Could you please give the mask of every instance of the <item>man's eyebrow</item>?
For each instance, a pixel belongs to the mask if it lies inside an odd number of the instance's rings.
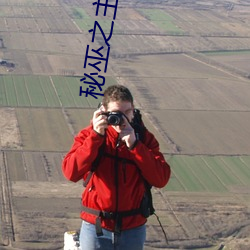
[[[125,111],[126,112],[134,110],[132,109],[134,108],[130,108]]]

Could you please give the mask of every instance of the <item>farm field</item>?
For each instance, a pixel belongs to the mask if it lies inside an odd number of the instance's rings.
[[[237,228],[243,223],[247,223],[246,200],[239,205],[235,198],[241,196],[243,191],[247,192],[249,186],[245,185],[238,181],[238,176],[234,176],[234,180],[228,173],[229,165],[234,161],[240,165],[243,159],[249,161],[249,157],[244,158],[224,157],[190,156],[175,156],[170,161],[172,165],[173,173],[167,192],[153,189],[155,207],[167,232],[172,247],[179,244],[179,239],[185,235],[184,241],[188,243],[188,239],[192,237],[192,244],[198,245],[215,243],[211,240],[216,234],[229,235],[232,228]],[[6,159],[9,175],[12,181],[12,193],[13,207],[15,214],[14,220],[16,239],[15,245],[19,246],[26,246],[29,250],[33,246],[27,242],[30,238],[35,239],[42,239],[39,244],[45,244],[47,250],[51,244],[55,244],[60,245],[63,229],[73,227],[79,224],[78,214],[79,204],[79,195],[82,189],[81,183],[73,184],[65,181],[60,170],[60,163],[63,153],[39,152],[41,153],[23,152],[6,152]],[[161,235],[159,224],[154,217],[150,217],[148,225],[149,234],[147,246],[153,247],[164,245],[164,241],[161,236],[157,242],[153,243],[154,239],[157,234]],[[196,179],[191,182],[188,178],[182,179],[186,170],[193,171],[192,164],[198,171],[194,176],[189,174],[184,176]],[[41,219],[40,227],[33,227],[33,231],[28,230],[28,225],[33,221],[39,222]],[[219,166],[224,165],[226,171],[215,168],[212,170],[208,165],[213,167],[215,161]],[[200,182],[205,175],[216,178],[210,182],[208,178],[202,183]],[[174,185],[174,179],[177,179],[183,184],[179,185]],[[50,227],[53,232],[46,230],[50,222],[54,222]],[[186,187],[184,197],[181,187]],[[220,192],[213,187],[212,184],[220,188]],[[166,208],[169,213],[164,213]],[[61,229],[55,230],[56,226]],[[201,168],[204,172],[201,175]],[[39,173],[36,171],[39,167]],[[229,218],[230,224],[227,223]],[[197,181],[199,185],[195,185]],[[226,187],[228,190],[222,189]],[[207,240],[203,239],[204,236]]]
[[[204,192],[218,192],[222,193],[227,192],[233,192],[235,187],[235,193],[238,190],[250,189],[248,185],[250,176],[250,167],[249,163],[250,157],[248,156],[211,156],[201,155],[199,156],[176,156],[170,157],[166,156],[172,167],[172,177],[170,182],[166,189],[170,191]]]
[[[226,155],[249,155],[250,145],[247,139],[249,132],[250,116],[249,112],[240,112],[207,111],[183,111],[151,110],[150,114],[155,118],[155,122],[160,126],[162,131],[170,138],[174,138],[174,141],[179,153],[186,154],[204,154],[215,155],[219,154]],[[195,130],[195,134],[191,131]]]
[[[3,149],[20,149],[21,147],[21,140],[18,127],[18,122],[16,116],[15,109],[13,108],[0,108],[0,132],[1,130],[0,137],[0,148]]]
[[[182,35],[183,33],[182,29],[175,25],[175,21],[173,17],[162,10],[152,9],[154,10],[146,9],[140,9],[139,12],[140,13],[153,23],[161,30],[178,35]]]
[[[27,33],[11,32],[6,34],[4,40],[4,44],[8,47],[8,51],[5,51],[4,56],[15,62],[16,66],[12,74],[33,75],[33,74],[42,75],[56,75],[77,76],[81,76],[84,72],[88,73],[90,69],[85,69],[83,73],[84,57],[88,40],[82,35],[78,34],[74,35],[74,40],[71,34],[35,33]],[[107,75],[109,70],[108,68]]]
[[[248,50],[246,51],[237,51],[233,52],[229,51],[219,52],[210,53],[206,53],[206,57],[207,56],[223,64],[224,64],[231,65],[229,66],[236,68],[234,69],[239,69],[248,73],[249,75],[250,70],[250,66],[248,62],[249,62],[250,56],[250,51]]]
[[[59,5],[54,2],[46,4],[35,2],[31,4],[23,2],[23,5],[20,5],[14,9],[7,5],[1,6],[0,28],[4,35],[3,42],[7,49],[4,54],[9,59],[16,62],[17,66],[13,74],[81,75],[86,47],[90,42],[91,35],[87,31],[93,27],[95,20],[106,23],[104,29],[110,30],[110,22],[113,16],[109,14],[107,19],[93,17],[93,8],[89,7],[79,7],[79,2],[74,5],[70,6],[66,3]],[[190,13],[190,10],[158,10],[122,8],[117,16],[117,20],[115,20],[115,31],[110,42],[112,47],[111,53],[114,57],[121,56],[129,56],[134,54],[161,53],[167,52],[169,53],[191,51],[205,51],[223,49],[236,50],[249,48],[248,28],[233,17],[234,12],[230,18],[231,27],[242,27],[232,31],[223,26],[227,19],[225,15],[201,10]],[[158,28],[154,21],[160,21],[165,22],[174,22],[169,26],[168,24],[165,28]],[[175,31],[171,30],[173,25],[180,27],[183,32],[183,36],[176,36]],[[121,33],[126,35],[116,34],[116,29]],[[168,25],[170,30],[165,30]],[[233,43],[230,36],[233,36]],[[101,41],[102,37],[96,40]],[[112,71],[108,73],[112,76]],[[42,8],[43,12],[38,8]],[[80,23],[78,27],[77,22]]]
[[[87,108],[89,107],[96,108],[99,102],[98,100],[90,96],[89,97],[79,96],[79,89],[81,85],[80,77],[47,76],[18,75],[5,75],[0,78],[0,104],[3,108],[4,106],[13,107],[83,107]],[[115,83],[114,78],[106,76],[106,87]],[[84,91],[84,85],[83,88]]]
[[[45,109],[17,109],[17,119],[20,126],[20,135],[22,139],[23,150],[51,151],[63,151],[68,149],[72,139],[72,135],[71,135],[64,117],[61,110]]]
[[[250,132],[250,110],[249,53],[250,49],[249,26],[250,5],[247,1],[222,2],[203,1],[137,1],[128,0],[119,3],[113,34],[110,40],[111,52],[104,89],[115,82],[130,87],[135,99],[135,106],[141,109],[146,126],[157,138],[162,152],[172,168],[172,175],[169,184],[163,189],[153,188],[154,204],[170,243],[164,242],[164,237],[156,217],[150,217],[147,226],[147,238],[145,250],[176,249],[222,250],[227,249],[240,250],[249,249],[250,235],[249,209],[250,205],[250,144],[248,139]],[[74,136],[79,130],[88,125],[100,100],[79,95],[80,80],[85,73],[92,73],[91,68],[83,68],[87,44],[91,45],[91,34],[87,31],[93,27],[95,20],[99,21],[107,36],[113,16],[113,11],[108,11],[107,16],[102,17],[103,7],[97,17],[91,1],[73,0],[0,0],[0,59],[14,64],[15,68],[9,68],[2,63],[0,67],[0,225],[0,249],[50,250],[63,248],[63,233],[68,230],[78,230],[80,225],[79,213],[82,182],[71,183],[64,178],[61,169],[62,159],[73,143]],[[104,45],[102,35],[96,34],[94,49]]]
[[[9,176],[13,182],[27,182],[25,181],[32,182],[61,182],[65,180],[62,174],[60,164],[63,157],[63,154],[59,152],[41,152],[35,151],[37,152],[23,151],[24,152],[18,151],[10,151],[6,153],[5,157],[9,172]]]
[[[249,28],[246,24],[242,24],[238,23],[239,19],[234,16],[237,13],[232,11],[229,16],[224,12],[219,12],[219,8],[212,12],[204,10],[198,10],[194,11],[191,9],[184,9],[184,8],[177,11],[170,9],[164,10],[174,19],[176,23],[182,30],[190,32],[195,32],[198,34],[208,34],[214,36],[229,36],[233,37],[238,35],[243,37],[245,36],[247,37],[249,33]]]
[[[135,90],[137,99],[142,108],[152,110],[192,110],[211,111],[215,110],[228,111],[247,111],[250,104],[249,80],[233,76],[231,73],[203,62],[189,55],[180,54],[174,55],[165,54],[167,55],[138,56],[133,61],[128,59],[120,63],[118,59],[114,71],[120,78]]]

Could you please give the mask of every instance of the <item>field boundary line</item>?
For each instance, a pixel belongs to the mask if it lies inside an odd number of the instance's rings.
[[[228,112],[237,113],[235,112],[240,113],[249,113],[250,111],[250,109],[243,110],[237,109],[239,110],[229,110],[213,109],[181,109],[165,108],[160,108],[156,110],[164,111],[168,111],[183,112],[215,112],[230,113]],[[148,111],[152,111],[157,109],[148,109]]]
[[[28,171],[27,164],[24,154],[23,150],[21,153],[20,151],[23,162],[23,166],[25,175],[26,181],[29,181]]]
[[[61,110],[68,127],[70,132],[73,136],[76,134],[73,126],[71,122],[70,121],[69,115],[68,115],[64,106],[63,106],[58,94],[58,93],[54,84],[52,77],[50,75],[50,79],[52,83],[55,90],[56,94],[57,95],[61,106]],[[71,97],[72,96],[75,106],[76,107],[77,107],[76,103],[74,99],[74,97],[70,89],[71,88],[68,88],[68,82],[64,79],[65,82],[67,86],[67,89],[69,89],[70,93]]]
[[[240,79],[246,81],[244,82],[249,82],[249,79],[240,75],[239,74],[230,72],[228,69],[224,69],[220,66],[213,65],[201,60],[201,58],[197,58],[193,56],[189,53],[183,53],[183,55],[196,61],[204,64],[219,71],[223,72],[232,76]],[[197,52],[195,53],[200,54],[202,53],[198,53]],[[212,61],[211,59],[208,61]]]
[[[179,153],[175,153],[165,152],[164,155],[177,156],[190,156],[194,157],[199,156],[208,156],[229,157],[235,157],[246,156],[250,156],[249,154],[234,154],[236,155],[228,154],[200,154],[202,153],[197,154]],[[21,152],[19,151],[28,152],[47,152],[56,153],[60,153],[60,152],[64,153],[67,151],[58,150],[60,151],[51,150],[53,151],[41,150],[35,150],[17,149],[5,148],[1,150],[4,151],[12,151]],[[26,107],[21,107],[22,110],[24,108],[30,109]],[[55,108],[58,109],[63,109],[61,108]],[[39,108],[41,107],[37,107],[35,109]],[[69,108],[64,108],[65,110]],[[18,106],[17,109],[19,108],[21,108],[19,107]],[[15,110],[16,109],[16,106],[15,108],[14,106]]]
[[[7,149],[1,149],[2,152],[21,152],[23,153],[28,152],[33,153],[31,152],[36,153],[36,152],[39,153],[44,153],[42,152],[47,153],[67,153],[67,150],[53,151],[44,150],[40,150],[24,149],[11,149],[5,148]]]
[[[47,51],[39,50],[23,49],[10,48],[7,50],[12,51],[20,51],[28,53],[29,52],[34,54],[49,55],[56,55],[63,56],[61,55],[72,56],[79,56],[77,57],[81,58],[83,57],[78,53],[79,54],[74,53],[64,52],[51,51],[45,50]],[[80,34],[78,33],[66,33],[58,32],[58,34],[67,34],[71,35],[76,34]],[[43,32],[42,35],[44,33],[51,34],[55,34],[55,32]],[[37,31],[37,34],[41,34],[42,33],[38,33]],[[25,33],[30,33],[32,32],[27,32]],[[77,76],[79,75],[75,75],[73,76]],[[15,32],[18,33],[21,33],[19,32]],[[16,33],[14,32],[12,32],[12,33]],[[26,34],[23,32],[22,33]],[[32,33],[33,34],[33,31]]]
[[[227,191],[228,189],[226,185],[215,172],[210,166],[205,159],[201,156],[200,157],[205,164],[215,176],[219,181],[225,188]]]
[[[60,109],[63,107],[59,106],[52,107],[48,106],[34,106],[30,107],[26,106],[1,106],[1,108],[8,108],[23,109],[42,109],[40,108],[47,109]],[[80,110],[87,109],[85,110],[89,109],[95,111],[96,109],[97,108],[89,107],[67,107],[67,106],[63,108],[68,109],[75,109],[79,110],[80,108]]]
[[[6,104],[9,104],[7,92],[6,93],[7,90],[6,89],[4,77],[1,79],[3,79],[3,83],[4,95],[6,98]]]
[[[49,106],[49,103],[46,96],[43,85],[40,78],[40,75],[37,76],[39,81],[39,85],[41,86],[41,89],[43,93],[44,99],[46,100],[46,104],[48,104],[45,106]]]
[[[61,111],[62,109],[62,115],[63,113],[64,118],[66,121],[66,122],[71,134],[74,136],[76,135],[76,133],[72,124],[72,122],[70,122],[70,120],[69,116],[66,111],[64,107],[62,107]]]
[[[188,192],[188,191],[187,187],[183,184],[175,172],[173,168],[171,168],[171,173],[172,171],[175,177],[182,187],[183,187],[184,191]]]
[[[31,98],[30,93],[27,86],[26,76],[23,76],[25,88],[27,92],[29,98],[30,106],[33,106]]]
[[[13,77],[13,75],[11,75],[11,79],[13,84],[15,96],[17,103],[18,107],[19,105],[19,104],[17,92],[15,83]]]
[[[229,170],[233,175],[233,176],[237,178],[244,187],[245,185],[243,180],[242,182],[242,180],[237,174],[225,161],[221,156],[220,158],[221,160],[224,164]]]
[[[20,125],[18,119],[16,108],[12,108],[14,109],[15,119],[16,117],[17,129],[17,134],[19,138],[17,139],[19,139],[20,149],[19,148],[20,151],[23,150],[23,144],[22,140],[21,131]]]
[[[83,33],[83,32],[74,20],[74,19],[71,18],[72,23],[73,23],[81,34]]]
[[[250,165],[249,165],[239,156],[240,161],[244,164],[247,168],[248,169],[250,170]]]
[[[167,198],[167,196],[166,198],[161,190],[159,190],[160,196],[161,194],[162,200],[166,201],[163,203],[166,204],[167,202],[168,207],[165,208],[168,209],[169,207],[169,211],[173,214],[173,216],[179,225],[181,229],[182,227],[183,232],[186,237],[189,237],[187,230],[186,230],[181,222],[178,217],[178,216],[172,206],[170,201]]]
[[[158,132],[166,143],[170,146],[171,146],[172,152],[176,154],[180,153],[180,149],[178,145],[170,138],[166,132],[165,133],[163,132],[164,130],[157,120],[157,118],[153,117],[150,113],[144,110],[141,110],[142,112],[149,120],[154,129]],[[157,125],[157,126],[155,125],[156,123]],[[155,122],[156,121],[158,122]]]
[[[6,156],[3,151],[2,154],[2,159],[3,163],[1,167],[0,165],[1,179],[2,199],[3,205],[2,203],[3,220],[3,229],[4,229],[3,233],[4,233],[3,237],[6,237],[9,246],[12,246],[12,242],[15,241],[14,227],[13,222],[13,206],[12,201],[11,188],[10,186],[11,184],[9,176],[7,164],[6,160]]]
[[[31,18],[33,18],[35,25],[38,31],[38,32],[42,33],[42,32],[38,24],[36,16],[35,18],[32,12],[33,11],[30,11],[31,15]]]
[[[190,163],[186,163],[187,166],[191,173],[192,171],[193,175],[198,181],[201,185],[201,188],[202,186],[205,190],[205,191],[209,192],[210,191],[208,187],[202,183],[202,182],[199,177],[195,174],[195,172],[192,167],[191,165],[190,167]]]
[[[8,85],[6,77],[9,77],[7,76],[3,76],[4,86],[6,91],[5,91],[7,103],[8,104],[7,107],[13,107],[13,105],[11,105],[11,98],[9,98],[10,96],[10,92],[7,91],[9,90],[5,87]],[[14,97],[16,101],[17,105],[18,108],[18,103],[16,93],[15,86],[14,88],[14,92],[15,96]],[[11,80],[13,84],[14,85],[12,77],[12,74],[11,76],[10,74],[9,79],[11,79]]]
[[[53,87],[59,101],[60,106],[62,109],[63,106],[58,94],[57,90],[55,86],[52,78],[50,74],[49,78],[52,85],[52,87]]]
[[[67,80],[67,77],[64,77],[63,79],[67,87],[68,92],[69,92],[71,97],[72,97],[74,104],[75,107],[79,107],[76,102],[75,97],[75,96],[72,92],[72,88],[69,87],[70,84],[69,83]]]

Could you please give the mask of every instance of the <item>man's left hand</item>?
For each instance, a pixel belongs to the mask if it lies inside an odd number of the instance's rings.
[[[133,128],[128,121],[126,117],[123,117],[124,122],[123,123],[120,127],[121,129],[121,131],[119,135],[119,138],[127,144],[125,145],[129,148],[132,148],[136,141],[136,138],[135,133]]]

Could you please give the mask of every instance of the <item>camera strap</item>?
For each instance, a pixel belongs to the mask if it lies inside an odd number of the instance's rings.
[[[104,153],[105,145],[105,141],[106,141],[104,137],[104,141],[100,147],[99,147],[97,156],[92,164],[91,169],[88,174],[86,178],[83,182],[83,186],[86,187],[88,184],[93,174],[96,170]]]

